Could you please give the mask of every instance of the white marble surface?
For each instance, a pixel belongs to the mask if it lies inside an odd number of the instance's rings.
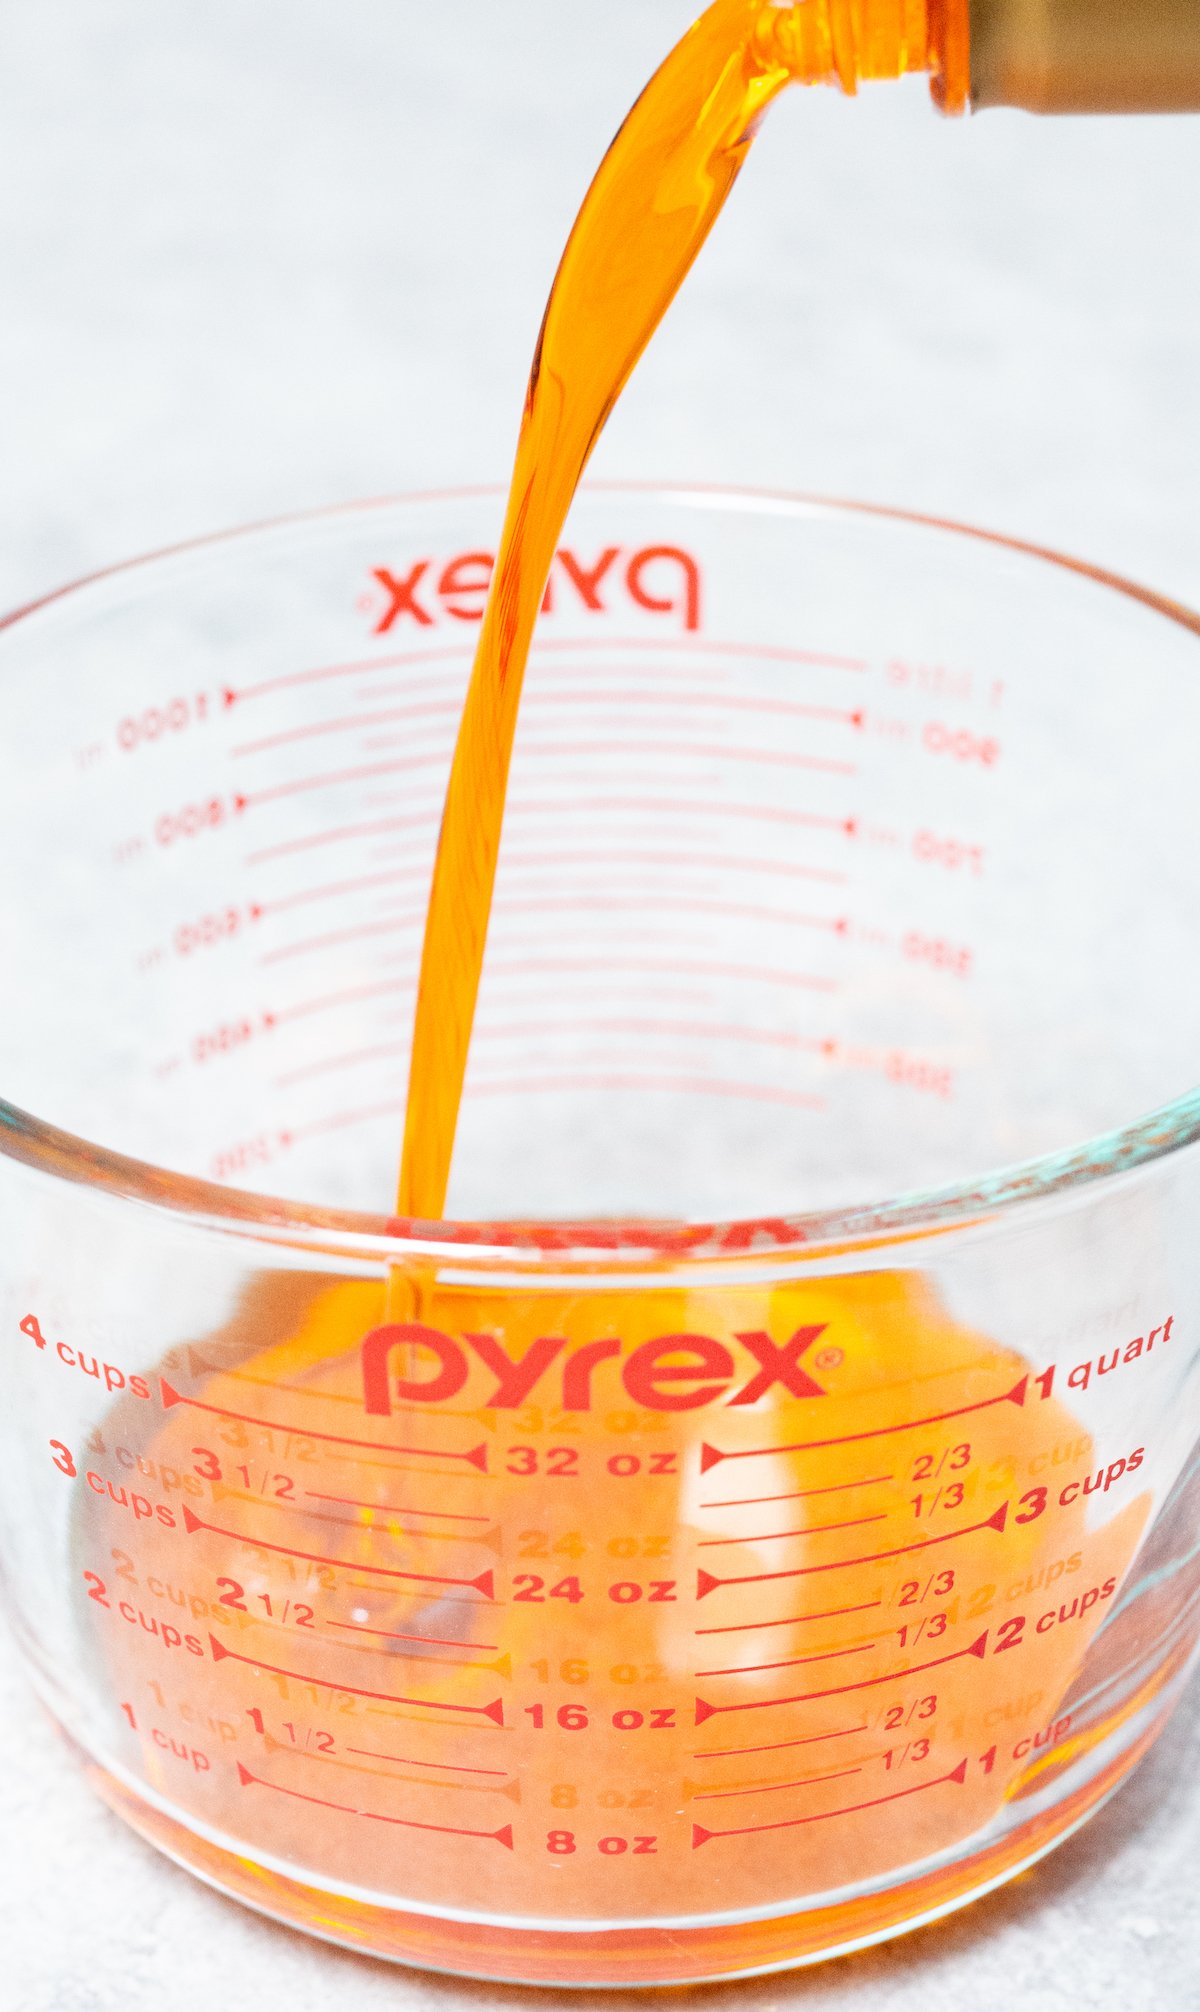
[[[504,472],[535,323],[565,227],[595,158],[650,64],[690,14],[689,0],[442,0],[10,0],[0,15],[0,601],[8,606],[74,573],[180,536],[295,507]],[[598,464],[609,473],[706,477],[856,494],[960,516],[1061,545],[1199,602],[1200,122],[1042,124],[997,113],[955,130],[936,122],[916,87],[875,91],[856,105],[796,94],[776,115],[709,255],[613,427]],[[37,1716],[6,1643],[0,1655],[0,2002],[21,2012],[128,2012],[284,2005],[291,2012],[528,2002],[527,1996],[392,1971],[300,1940],[228,1905],[152,1854],[95,1803]],[[886,2012],[1070,2011],[1181,2012],[1200,2003],[1200,1700],[1195,1700],[1123,1796],[1043,1869],[940,1930],[821,1971],[696,1996],[699,2005]]]

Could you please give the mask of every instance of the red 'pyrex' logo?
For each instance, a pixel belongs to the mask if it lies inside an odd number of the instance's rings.
[[[625,1356],[619,1338],[596,1340],[570,1352],[565,1337],[538,1337],[519,1358],[512,1358],[491,1333],[464,1333],[461,1340],[416,1322],[377,1327],[364,1338],[361,1349],[365,1410],[372,1415],[390,1416],[394,1404],[444,1404],[461,1393],[478,1364],[488,1373],[495,1387],[472,1401],[485,1409],[514,1409],[522,1406],[553,1368],[560,1387],[558,1402],[562,1410],[587,1411],[592,1408],[593,1377],[604,1363],[621,1361],[608,1375],[618,1377],[629,1398],[639,1406],[662,1412],[687,1412],[725,1399],[730,1406],[752,1405],[776,1389],[791,1398],[823,1397],[826,1393],[803,1366],[801,1358],[825,1329],[825,1324],[798,1328],[787,1342],[778,1346],[765,1331],[740,1332],[733,1338],[749,1360],[740,1365],[730,1347],[710,1336],[690,1333],[669,1334],[644,1342]]]
[[[614,613],[622,604],[678,620],[688,632],[701,626],[701,573],[696,559],[682,548],[663,544],[630,549],[606,547],[588,561],[564,548],[556,552],[541,608],[544,616],[566,607],[601,615]],[[373,634],[384,635],[400,627],[432,628],[443,618],[473,624],[481,621],[495,561],[492,553],[464,552],[447,559],[423,558],[394,569],[382,566],[371,568],[371,577],[387,598],[373,626]]]

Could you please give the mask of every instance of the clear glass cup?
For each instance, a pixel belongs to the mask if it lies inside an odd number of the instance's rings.
[[[0,1138],[0,1310],[8,1361],[1,1492],[6,1603],[38,1692],[107,1799],[145,1836],[229,1894],[332,1940],[434,1968],[555,1984],[688,1982],[801,1963],[927,1922],[1031,1863],[1103,1802],[1153,1740],[1184,1683],[1197,1636],[1197,1118],[1188,966],[1200,881],[1192,755],[1200,729],[1196,618],[1136,588],[1028,547],[889,512],[729,492],[594,487],[578,503],[554,569],[518,741],[492,936],[446,1224],[390,1220],[416,969],[440,800],[500,514],[495,492],[414,498],[253,529],[114,570],[14,616],[0,633],[0,919],[7,975]]]

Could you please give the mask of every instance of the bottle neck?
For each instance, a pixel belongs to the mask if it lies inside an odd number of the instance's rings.
[[[894,79],[909,73],[928,73],[935,102],[949,115],[965,111],[970,95],[970,36],[968,0],[797,0],[768,0],[757,32],[761,50],[783,65],[799,83],[835,83],[852,96],[861,80]]]

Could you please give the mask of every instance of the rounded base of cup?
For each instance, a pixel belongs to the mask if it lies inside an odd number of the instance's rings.
[[[337,1895],[221,1847],[143,1799],[90,1756],[81,1755],[90,1779],[107,1804],[152,1845],[219,1892],[277,1921],[357,1953],[417,1968],[487,1981],[562,1988],[667,1987],[733,1980],[830,1960],[924,1927],[982,1897],[1037,1862],[1082,1826],[1115,1792],[1155,1741],[1170,1714],[1162,1710],[1133,1742],[1075,1792],[985,1845],[943,1866],[876,1890],[823,1905],[821,1901],[761,1918],[690,1925],[656,1923],[563,1930],[447,1918]]]

